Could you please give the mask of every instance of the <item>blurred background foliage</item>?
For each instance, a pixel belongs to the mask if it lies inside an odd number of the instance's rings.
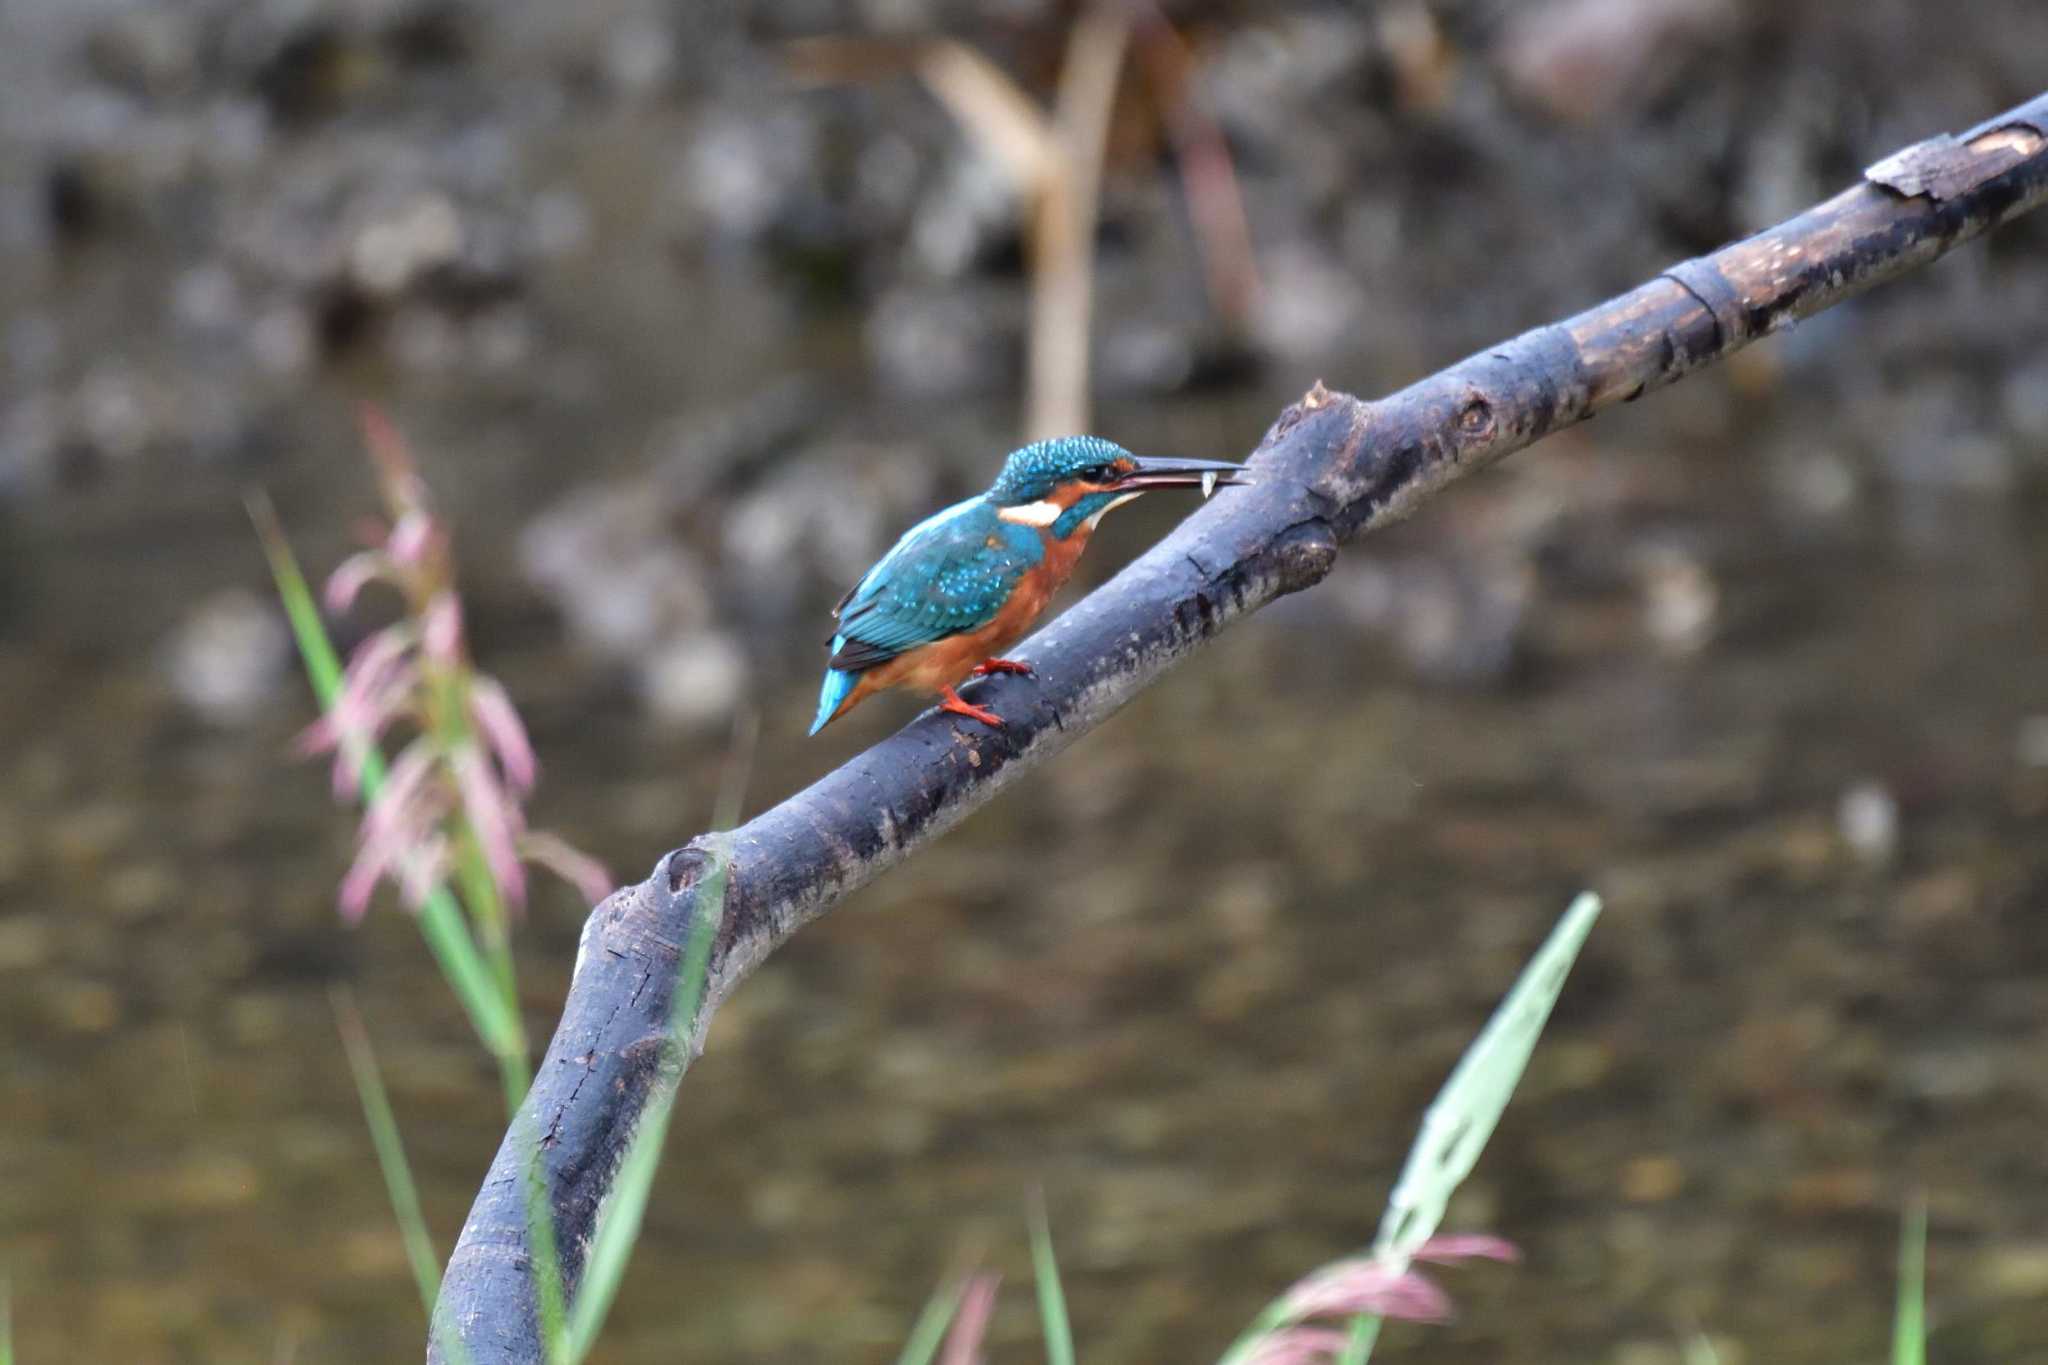
[[[793,944],[723,1008],[675,1117],[670,1162],[602,1360],[888,1359],[933,1281],[968,1252],[1024,1282],[1019,1199],[1044,1185],[1078,1334],[1098,1362],[1212,1355],[1283,1283],[1368,1239],[1420,1109],[1566,894],[1598,885],[1609,919],[1454,1219],[1514,1238],[1526,1264],[1475,1280],[1453,1328],[1386,1336],[1380,1359],[1672,1362],[1697,1328],[1728,1362],[1873,1359],[1887,1335],[1898,1206],[1926,1190],[1935,1356],[1960,1363],[2048,1357],[2047,1119],[2048,502],[2048,226],[2033,220],[1476,480],[1183,668],[1077,749]],[[773,801],[905,718],[890,702],[805,742],[827,606],[904,525],[980,486],[1025,426],[1037,191],[919,64],[945,36],[1054,112],[1080,10],[1051,0],[477,0],[8,0],[0,45],[0,1250],[22,1359],[321,1362],[412,1358],[422,1333],[323,987],[354,984],[445,1251],[501,1132],[497,1082],[394,906],[350,930],[331,908],[350,837],[319,776],[282,756],[311,713],[240,497],[263,484],[309,567],[330,568],[376,506],[352,422],[367,397],[407,431],[457,537],[473,650],[521,704],[545,767],[534,816],[629,873],[706,824],[736,712],[762,716],[751,803]],[[2031,0],[1568,0],[1259,4],[1137,6],[1101,128],[1087,386],[1094,429],[1141,451],[1234,459],[1311,380],[1376,394],[1805,206],[1899,145],[1970,124],[2038,91],[2048,12]],[[520,925],[528,1031],[545,1037],[566,984],[582,906],[550,887]],[[1110,529],[1082,576],[1103,576],[1180,509],[1140,507]],[[997,1352],[1032,1350],[1033,1310],[1020,1296],[993,1320]],[[875,60],[821,74],[816,40],[852,38]],[[1243,242],[1215,212],[1218,158],[1242,206]]]

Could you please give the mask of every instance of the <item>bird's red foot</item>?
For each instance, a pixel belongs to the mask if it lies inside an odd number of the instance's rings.
[[[976,706],[961,699],[951,687],[942,690],[939,709],[973,719],[993,728],[1004,729],[1004,723],[1000,717],[988,709]]]
[[[1034,671],[1031,665],[1020,661],[998,658],[991,658],[973,668],[972,676],[981,677],[997,674],[1014,674],[1032,676]]]

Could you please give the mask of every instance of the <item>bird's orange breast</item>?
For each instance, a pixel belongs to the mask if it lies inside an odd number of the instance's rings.
[[[892,687],[906,687],[935,692],[964,680],[976,665],[997,656],[1024,636],[1071,574],[1091,531],[1084,526],[1062,541],[1044,532],[1045,556],[1022,575],[1008,599],[989,622],[978,629],[950,636],[907,652],[864,673],[845,708],[869,693]]]

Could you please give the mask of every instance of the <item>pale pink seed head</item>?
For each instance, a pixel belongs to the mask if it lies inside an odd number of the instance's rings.
[[[343,561],[329,577],[324,587],[323,598],[327,610],[338,615],[348,611],[364,587],[386,576],[390,565],[384,555],[374,551],[364,551],[351,556]]]
[[[583,898],[586,905],[595,906],[611,893],[617,884],[604,864],[577,849],[558,836],[544,831],[529,831],[520,838],[520,854],[525,861],[548,870],[573,886]]]
[[[1440,1264],[1458,1264],[1471,1259],[1487,1259],[1507,1263],[1520,1262],[1520,1251],[1516,1245],[1503,1238],[1487,1234],[1455,1234],[1430,1238],[1413,1252],[1413,1259]]]
[[[423,648],[429,658],[440,664],[452,666],[460,662],[463,632],[460,601],[452,592],[443,591],[435,594],[429,601],[422,615],[421,634]]]
[[[433,517],[422,507],[414,507],[403,513],[394,525],[386,542],[386,551],[392,563],[404,569],[416,569],[423,563],[436,537],[437,527]]]
[[[368,728],[367,710],[371,702],[395,680],[402,679],[409,685],[416,675],[410,660],[413,633],[402,623],[378,631],[365,638],[352,652],[344,670],[339,691],[329,710],[339,735],[358,735]]]
[[[1443,1322],[1451,1316],[1451,1302],[1442,1289],[1413,1270],[1396,1270],[1372,1258],[1354,1258],[1326,1265],[1298,1282],[1283,1299],[1284,1311],[1291,1320],[1320,1316],[1367,1314],[1420,1322]]]
[[[1337,1359],[1346,1345],[1347,1333],[1336,1329],[1296,1326],[1277,1330],[1260,1339],[1246,1359],[1245,1365],[1319,1365]]]
[[[363,838],[368,839],[406,824],[406,816],[419,801],[422,791],[436,771],[437,754],[430,740],[423,736],[412,741],[392,764],[384,784],[364,815]]]
[[[480,675],[472,680],[469,690],[470,720],[498,760],[507,782],[516,795],[523,796],[531,792],[538,778],[537,761],[524,725],[504,688],[493,679]]]
[[[524,905],[526,887],[524,869],[518,854],[518,838],[523,829],[523,817],[516,802],[511,799],[477,745],[465,743],[450,756],[462,798],[463,812],[493,877],[509,904],[515,907]]]
[[[433,892],[448,876],[450,864],[448,842],[441,834],[435,834],[424,843],[410,851],[399,868],[398,883],[401,897],[408,909],[417,912]]]
[[[983,1358],[981,1348],[995,1307],[1000,1280],[1000,1275],[990,1273],[973,1275],[964,1291],[944,1344],[940,1365],[978,1365]]]

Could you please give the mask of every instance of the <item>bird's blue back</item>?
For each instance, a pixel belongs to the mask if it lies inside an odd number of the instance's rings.
[[[857,674],[922,645],[981,628],[996,616],[1026,571],[1044,560],[1045,548],[1039,529],[1001,520],[997,506],[984,495],[954,505],[912,528],[862,579],[843,601],[813,733],[823,726],[857,681]]]

